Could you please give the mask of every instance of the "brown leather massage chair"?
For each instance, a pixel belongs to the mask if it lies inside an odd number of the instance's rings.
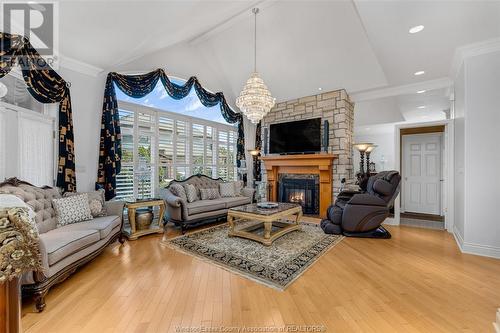
[[[373,238],[391,238],[391,234],[380,224],[387,218],[397,196],[399,194],[401,177],[398,171],[384,171],[372,176],[368,179],[365,192],[346,191],[339,194],[335,203],[328,208],[327,213],[327,219],[321,220],[321,226],[324,232],[328,234],[342,234],[346,236]]]

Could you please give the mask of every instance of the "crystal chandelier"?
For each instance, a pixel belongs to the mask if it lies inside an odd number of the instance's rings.
[[[262,79],[257,72],[256,59],[256,44],[257,46],[256,21],[257,14],[259,11],[258,7],[253,9],[255,23],[254,26],[254,71],[249,78],[239,96],[236,100],[236,105],[241,111],[252,123],[257,124],[270,110],[275,104],[275,98],[273,98],[270,92]]]

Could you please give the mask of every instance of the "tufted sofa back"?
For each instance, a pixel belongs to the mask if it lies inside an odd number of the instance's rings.
[[[197,189],[204,188],[218,188],[220,183],[224,182],[223,181],[222,179],[214,179],[204,175],[194,175],[182,181],[173,180],[169,185],[167,188],[174,184],[182,184],[180,185],[190,184],[194,185]]]
[[[56,214],[52,204],[52,199],[61,198],[61,195],[59,189],[46,187],[47,188],[41,188],[22,182],[13,184],[7,183],[0,184],[0,193],[12,194],[20,198],[34,210],[35,214],[35,218],[39,233],[44,233],[56,228]]]

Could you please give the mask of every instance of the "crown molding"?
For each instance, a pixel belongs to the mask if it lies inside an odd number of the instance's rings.
[[[449,88],[453,83],[451,79],[447,77],[415,83],[404,85],[396,86],[374,89],[351,93],[349,95],[354,102],[357,102],[382,98],[416,93],[416,91],[421,90],[433,90],[445,88]]]
[[[105,70],[104,69],[88,64],[70,57],[60,54],[59,57],[59,66],[76,72],[94,77],[96,77]]]
[[[480,42],[466,45],[456,48],[452,62],[450,72],[450,76],[455,79],[461,67],[465,60],[465,59],[476,56],[496,52],[500,52],[500,38],[495,38]]]

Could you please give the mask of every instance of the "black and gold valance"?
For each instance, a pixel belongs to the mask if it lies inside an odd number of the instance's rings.
[[[240,167],[240,161],[245,158],[244,145],[243,116],[233,111],[226,102],[224,95],[220,92],[214,94],[203,88],[196,77],[192,77],[183,85],[174,84],[168,77],[163,69],[158,69],[149,73],[137,75],[124,75],[113,72],[108,74],[105,86],[101,127],[98,173],[96,187],[104,187],[107,201],[116,195],[116,176],[121,170],[121,134],[119,120],[118,106],[114,84],[127,95],[134,98],[141,98],[152,92],[160,79],[169,96],[177,100],[185,98],[193,87],[201,103],[206,107],[212,107],[219,104],[224,119],[229,123],[238,123],[237,163]]]
[[[19,65],[29,93],[38,101],[42,103],[59,103],[59,144],[58,161],[57,186],[66,191],[72,192],[76,190],[75,160],[74,153],[74,140],[70,91],[68,86],[65,80],[57,74],[32,46],[27,38],[22,36],[9,34],[0,32],[0,79],[8,74],[14,65]]]

